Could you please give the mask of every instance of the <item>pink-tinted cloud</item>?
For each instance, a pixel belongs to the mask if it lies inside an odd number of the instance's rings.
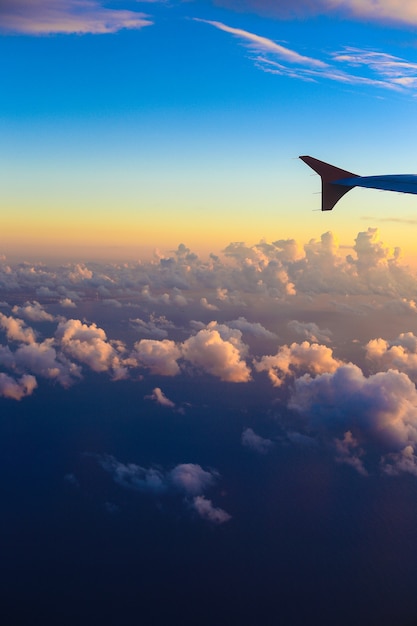
[[[181,351],[173,341],[167,339],[161,340],[144,339],[134,344],[135,350],[131,355],[136,359],[139,366],[149,369],[154,374],[159,374],[165,376],[177,376],[180,372],[180,368],[177,362],[181,355]]]
[[[12,312],[16,315],[19,315],[30,321],[34,322],[53,321],[55,317],[48,313],[40,303],[36,301],[31,302],[27,302],[22,306],[17,306],[17,305],[12,308]]]
[[[182,351],[183,357],[197,367],[227,382],[248,382],[251,378],[250,369],[242,357],[242,352],[246,352],[246,347],[240,341],[241,335],[240,331],[229,331],[224,339],[220,334],[219,330],[210,325],[208,328],[200,330],[196,335],[189,338],[182,345]]]
[[[391,453],[384,456],[381,460],[381,466],[383,471],[387,474],[393,476],[397,476],[403,473],[408,473],[417,476],[417,457],[415,453],[415,448],[411,445],[407,445],[399,452]]]
[[[288,328],[308,341],[313,343],[326,342],[330,342],[332,334],[330,330],[326,329],[320,329],[316,323],[310,322],[300,322],[297,320],[291,320],[288,324]]]
[[[37,386],[37,382],[35,377],[31,375],[23,375],[18,381],[4,373],[0,373],[0,396],[16,400],[20,400],[24,397],[32,394],[32,393]]]
[[[366,346],[366,354],[369,360],[379,369],[387,370],[390,369],[395,369],[399,371],[404,372],[415,382],[417,382],[417,338],[412,332],[402,333],[393,341],[388,341],[381,338],[374,339],[368,342]]]
[[[334,444],[336,453],[335,460],[340,463],[343,463],[352,466],[356,471],[364,476],[368,476],[368,471],[365,469],[362,458],[365,454],[363,449],[360,448],[357,440],[353,437],[351,431],[344,432],[343,439],[335,439]]]
[[[206,491],[210,487],[211,487],[219,476],[217,472],[210,472],[205,470],[198,464],[187,463],[178,465],[168,473],[168,480],[178,489],[189,495],[196,495]]]
[[[266,371],[273,385],[277,387],[281,386],[286,378],[303,372],[307,372],[317,375],[327,372],[335,372],[343,363],[339,360],[334,358],[332,349],[326,346],[315,343],[311,344],[306,341],[300,344],[294,343],[289,346],[285,345],[279,348],[278,352],[274,355],[263,356],[261,359],[254,362],[255,371],[261,372]]]
[[[113,9],[105,7],[103,2],[99,0],[3,0],[0,4],[0,30],[4,33],[16,33],[30,35],[69,34],[103,34],[114,33],[122,29],[139,29],[152,24],[151,20],[145,15],[141,13],[123,9]]]
[[[399,4],[398,0],[294,0],[290,2],[283,0],[215,0],[216,5],[224,7],[241,12],[251,12],[270,17],[286,18],[303,17],[336,13],[341,16],[367,21],[400,23],[412,25],[417,24],[417,8],[414,0],[402,0]]]
[[[133,325],[140,335],[148,336],[159,339],[163,339],[168,337],[168,331],[174,329],[175,325],[164,316],[158,316],[151,314],[148,322],[139,318],[134,319],[130,319],[130,323]]]
[[[81,379],[81,371],[80,367],[70,361],[61,354],[59,356],[56,350],[53,346],[53,339],[48,339],[41,343],[33,343],[25,345],[21,345],[14,353],[8,347],[0,346],[0,364],[9,369],[20,373],[29,372],[51,380],[57,380],[63,387],[68,387],[74,383],[76,379]]]
[[[311,428],[339,438],[349,431],[356,442],[362,446],[370,444],[379,448],[383,452],[398,452],[406,446],[417,441],[417,391],[415,386],[405,374],[392,370],[381,372],[366,378],[360,368],[351,363],[340,367],[332,373],[325,373],[313,378],[307,374],[295,381],[293,394],[289,406],[306,417]]]
[[[167,397],[159,387],[157,387],[153,389],[152,395],[145,397],[148,399],[154,400],[156,403],[162,406],[169,408],[175,408],[175,403],[168,398]]]
[[[0,312],[0,325],[6,332],[8,339],[12,341],[16,341],[30,344],[35,342],[36,338],[34,330],[31,328],[26,326],[23,320],[20,319],[6,316]]]
[[[223,509],[214,507],[211,500],[208,499],[203,496],[196,496],[193,500],[193,506],[201,518],[211,522],[215,524],[222,524],[227,522],[231,519],[231,515],[230,515],[225,511]]]
[[[56,331],[56,338],[65,353],[79,361],[88,365],[93,371],[100,372],[111,370],[115,373],[116,379],[124,376],[125,372],[122,359],[114,347],[108,342],[106,334],[104,330],[100,328],[94,323],[90,324],[84,324],[79,320],[71,319],[64,322],[60,322]]]

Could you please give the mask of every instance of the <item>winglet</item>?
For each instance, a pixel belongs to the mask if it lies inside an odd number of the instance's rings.
[[[299,158],[320,175],[322,182],[322,211],[332,210],[335,205],[340,199],[345,194],[355,185],[345,185],[336,181],[347,178],[357,178],[357,175],[309,156],[300,156]]]

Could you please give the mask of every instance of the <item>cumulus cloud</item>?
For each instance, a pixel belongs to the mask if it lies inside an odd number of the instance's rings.
[[[58,355],[53,345],[53,339],[48,339],[41,343],[33,343],[26,345],[21,345],[16,351],[12,352],[8,346],[0,346],[0,364],[8,368],[17,372],[30,372],[45,378],[58,381],[63,387],[69,387],[77,379],[81,379],[81,369],[62,355]]]
[[[157,388],[154,388],[152,393],[150,396],[146,396],[146,400],[147,399],[155,400],[154,401],[162,406],[169,408],[175,408],[175,403],[168,398],[167,397],[158,386]]]
[[[212,522],[216,524],[222,524],[230,520],[232,516],[222,509],[214,507],[211,500],[208,499],[203,496],[196,496],[193,500],[193,504],[194,508],[202,519]]]
[[[415,454],[415,448],[411,445],[406,445],[401,451],[388,454],[382,457],[381,462],[382,470],[387,474],[393,476],[397,476],[403,473],[408,473],[417,476],[417,457]]]
[[[352,364],[340,366],[334,373],[325,373],[313,378],[308,373],[295,381],[289,407],[304,416],[310,432],[315,432],[328,441],[336,442],[337,458],[343,462],[348,462],[365,474],[365,452],[369,453],[369,459],[377,450],[381,459],[389,459],[386,455],[397,454],[409,446],[413,447],[417,441],[417,388],[405,374],[392,370],[377,373],[366,378],[360,368]]]
[[[155,467],[145,468],[133,463],[124,464],[120,462],[112,456],[108,455],[98,459],[104,470],[111,474],[114,481],[123,488],[152,493],[161,493],[167,490],[167,483],[166,478],[161,470]]]
[[[159,374],[165,376],[177,376],[180,372],[180,368],[177,362],[181,355],[181,351],[174,341],[166,339],[162,340],[143,339],[135,343],[133,355],[139,366],[149,369],[154,374]]]
[[[13,266],[0,261],[0,285],[7,297],[13,313],[9,316],[0,313],[0,326],[10,345],[0,349],[0,363],[13,375],[31,374],[48,378],[67,386],[81,376],[81,367],[88,367],[97,372],[109,372],[114,379],[137,375],[133,370],[141,368],[151,374],[167,376],[186,375],[198,370],[229,382],[249,382],[253,369],[268,374],[274,385],[279,386],[307,372],[312,376],[333,372],[342,365],[340,358],[348,348],[345,339],[341,344],[320,321],[322,313],[314,304],[320,295],[320,307],[337,310],[347,323],[346,339],[358,339],[347,317],[353,312],[360,312],[365,323],[377,308],[387,322],[397,311],[403,320],[415,314],[415,303],[409,296],[417,292],[416,274],[402,262],[400,251],[381,242],[377,229],[370,228],[359,233],[351,247],[339,245],[337,237],[328,232],[300,247],[293,239],[260,242],[252,246],[237,242],[226,247],[224,257],[211,255],[206,262],[181,245],[170,258],[158,257],[151,261],[119,264],[72,264],[51,268],[41,265],[23,263]],[[134,342],[134,346],[109,338],[100,324],[49,317],[49,310],[68,299],[82,310],[88,301],[88,316],[101,315],[107,320],[122,320],[122,309],[103,310],[103,300],[96,298],[99,289],[107,301],[128,302],[140,311],[124,331],[123,340]],[[411,335],[403,333],[393,340],[365,338],[366,352],[374,371],[395,368],[417,381],[416,354]],[[202,292],[209,303],[216,302],[218,320],[207,323],[190,321],[199,309]],[[306,341],[276,347],[277,336],[268,329],[270,322],[283,333],[294,332]],[[43,339],[40,330],[35,331],[24,318],[57,325],[56,332]],[[42,289],[48,297],[48,312],[42,298],[33,295]],[[324,344],[331,340],[338,350],[337,356]],[[298,315],[315,321],[302,322],[292,318]],[[260,341],[272,344],[259,353]],[[144,297],[144,285],[148,285],[152,297]],[[254,344],[259,355],[252,366]],[[180,308],[181,297],[188,303],[186,308]],[[190,337],[185,334],[188,325],[192,329]],[[133,329],[142,337],[137,342]],[[353,359],[351,348],[347,360]],[[50,327],[44,324],[43,333]]]
[[[254,336],[254,337],[263,339],[272,340],[277,338],[276,334],[268,330],[258,322],[249,322],[245,317],[241,316],[238,319],[227,322],[227,326],[232,329],[239,329],[242,333]]]
[[[219,476],[217,472],[204,470],[200,465],[188,463],[178,465],[169,472],[168,476],[168,480],[178,489],[189,495],[195,495],[204,492],[213,485],[215,481]]]
[[[117,484],[126,489],[158,495],[180,494],[184,497],[186,504],[190,505],[197,511],[201,518],[214,523],[222,523],[227,521],[231,518],[224,510],[215,508],[210,500],[206,500],[203,494],[214,485],[220,476],[215,470],[204,470],[200,465],[191,463],[180,464],[167,471],[157,467],[145,468],[133,463],[125,464],[120,462],[112,456],[107,456],[97,458],[103,469],[109,473]]]
[[[0,312],[0,325],[6,332],[7,338],[12,341],[16,341],[30,344],[36,342],[36,337],[35,333],[33,329],[25,325],[24,321],[18,318],[16,319],[10,316],[6,316]]]
[[[0,396],[16,400],[21,400],[23,397],[31,395],[34,390],[37,386],[37,382],[35,377],[31,375],[23,375],[18,381],[4,373],[0,373]]]
[[[28,320],[33,322],[54,321],[54,316],[48,313],[40,303],[36,301],[31,302],[33,303],[27,302],[22,306],[17,306],[17,305],[12,308],[12,312],[16,315],[19,315]]]
[[[185,359],[197,367],[227,382],[248,382],[251,378],[250,370],[242,356],[247,350],[246,346],[241,342],[241,332],[213,322],[205,329],[200,330],[196,335],[189,338],[182,345],[182,353]]]
[[[310,322],[300,322],[296,320],[291,320],[288,324],[288,328],[305,339],[310,342],[316,343],[323,342],[330,342],[332,334],[330,330],[326,329],[320,329],[316,323]]]
[[[304,341],[301,344],[293,343],[289,346],[287,345],[281,346],[275,355],[263,356],[261,359],[254,362],[255,369],[259,372],[266,371],[273,385],[277,387],[281,386],[286,377],[293,376],[301,372],[309,372],[316,375],[326,372],[333,372],[342,365],[342,361],[334,358],[332,349],[320,344]]]
[[[274,445],[274,443],[271,439],[264,438],[257,434],[251,428],[247,428],[243,431],[241,439],[242,445],[251,449],[261,454],[265,454],[269,452]]]
[[[0,287],[6,292],[23,292],[30,297],[37,291],[40,304],[46,298],[59,302],[66,298],[78,303],[97,294],[100,288],[107,290],[104,298],[122,301],[128,298],[137,305],[145,307],[144,314],[138,317],[144,324],[141,332],[152,331],[152,317],[146,318],[146,305],[157,311],[153,320],[156,328],[170,330],[161,320],[170,308],[173,312],[200,300],[202,293],[209,303],[215,302],[220,311],[238,307],[246,310],[253,305],[253,296],[264,302],[268,300],[290,301],[294,295],[311,294],[335,294],[368,295],[372,293],[409,299],[417,289],[417,281],[414,273],[403,264],[399,250],[385,245],[380,241],[378,229],[371,228],[360,233],[350,249],[339,244],[336,236],[329,232],[303,246],[292,239],[279,240],[269,243],[263,241],[253,245],[237,242],[231,243],[224,251],[224,257],[210,257],[206,262],[191,253],[145,262],[103,265],[72,264],[58,268],[28,265],[11,266],[0,263]]]
[[[391,369],[395,369],[405,373],[415,382],[417,382],[417,337],[411,332],[401,333],[395,340],[389,341],[379,338],[369,341],[366,346],[366,354],[369,360],[380,369],[386,370]]]
[[[351,432],[347,431],[343,436],[343,439],[335,439],[334,444],[336,452],[336,462],[347,464],[354,468],[356,471],[364,476],[369,475],[363,464],[361,457],[364,456],[364,451],[359,446],[357,440],[353,437]]]
[[[183,342],[178,344],[168,339],[158,340],[144,339],[135,343],[133,356],[137,361],[138,365],[150,369],[151,373],[169,376],[174,376],[180,373],[180,367],[177,361],[181,358],[202,370],[227,382],[246,382],[250,380],[250,370],[243,358],[249,348],[241,341],[242,333],[238,330],[213,321]],[[195,323],[196,327],[200,327],[200,323]]]
[[[0,7],[0,30],[4,33],[17,33],[29,35],[68,34],[103,34],[114,33],[122,29],[139,29],[152,24],[151,20],[145,14],[129,10],[106,8],[101,0],[2,0]]]
[[[134,325],[135,329],[142,335],[153,337],[159,339],[167,338],[170,330],[175,329],[175,325],[164,316],[157,316],[154,314],[150,314],[148,323],[140,318],[130,319],[131,324]]]
[[[67,298],[62,298],[59,302],[60,306],[64,308],[76,308],[77,304],[70,299],[71,298],[65,297]]]
[[[116,378],[124,377],[125,372],[123,365],[123,361],[114,347],[108,342],[106,334],[104,330],[100,328],[94,323],[90,324],[84,324],[79,320],[72,319],[60,322],[56,331],[56,338],[65,353],[79,361],[86,364],[95,372],[101,372],[112,370]]]
[[[200,304],[202,307],[203,308],[207,310],[216,311],[220,309],[215,305],[208,302],[207,298],[203,297],[200,300]]]

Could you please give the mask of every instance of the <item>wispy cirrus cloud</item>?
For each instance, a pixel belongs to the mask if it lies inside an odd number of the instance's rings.
[[[203,22],[211,25],[218,29],[231,34],[243,40],[252,49],[258,52],[271,53],[276,55],[289,63],[315,67],[326,67],[326,63],[317,59],[302,55],[269,39],[247,31],[242,29],[234,28],[217,21],[204,20],[200,19],[195,19],[195,21]]]
[[[311,82],[326,80],[354,86],[368,86],[398,91],[412,90],[417,84],[417,64],[407,60],[383,52],[347,47],[339,51],[335,51],[323,54],[312,56],[303,55],[288,47],[283,46],[268,38],[215,21],[197,19],[197,21],[208,24],[241,40],[252,54],[251,58],[257,68],[267,73],[285,76]]]
[[[105,34],[114,33],[122,29],[140,29],[153,23],[147,15],[132,10],[106,8],[100,0],[3,0],[0,4],[0,32],[30,35],[68,34]]]
[[[390,217],[382,218],[366,216],[364,216],[360,219],[368,221],[371,219],[375,221],[382,223],[387,222],[400,223],[405,224],[416,225],[417,223],[417,219],[411,218],[406,218]]]

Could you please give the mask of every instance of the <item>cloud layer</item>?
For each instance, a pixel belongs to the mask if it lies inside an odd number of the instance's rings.
[[[300,247],[294,240],[281,240],[249,246],[242,242],[231,243],[221,256],[202,260],[182,244],[169,257],[160,256],[148,263],[100,265],[73,264],[54,268],[25,264],[10,266],[4,258],[0,263],[1,306],[0,321],[0,397],[23,402],[41,385],[58,384],[65,388],[82,382],[87,374],[110,377],[114,384],[121,380],[140,381],[143,396],[177,416],[186,416],[192,401],[184,390],[199,385],[215,389],[221,399],[223,393],[259,396],[257,406],[270,396],[272,410],[286,417],[278,420],[280,432],[263,424],[261,428],[249,413],[235,442],[261,454],[272,454],[281,445],[313,445],[326,449],[337,463],[348,465],[364,477],[377,472],[393,475],[415,472],[417,444],[417,305],[412,297],[417,291],[417,275],[401,262],[400,250],[383,244],[375,228],[360,232],[350,248],[342,247],[330,231]],[[202,481],[213,481],[213,472],[185,465],[169,471],[107,462],[118,482],[135,490],[186,491],[189,507],[208,519],[223,516],[206,496]],[[179,378],[174,401],[162,389],[175,377]],[[208,303],[215,303],[215,309],[201,304],[202,294]],[[61,304],[69,299],[73,305],[68,309]],[[73,317],[61,315],[69,310]]]

